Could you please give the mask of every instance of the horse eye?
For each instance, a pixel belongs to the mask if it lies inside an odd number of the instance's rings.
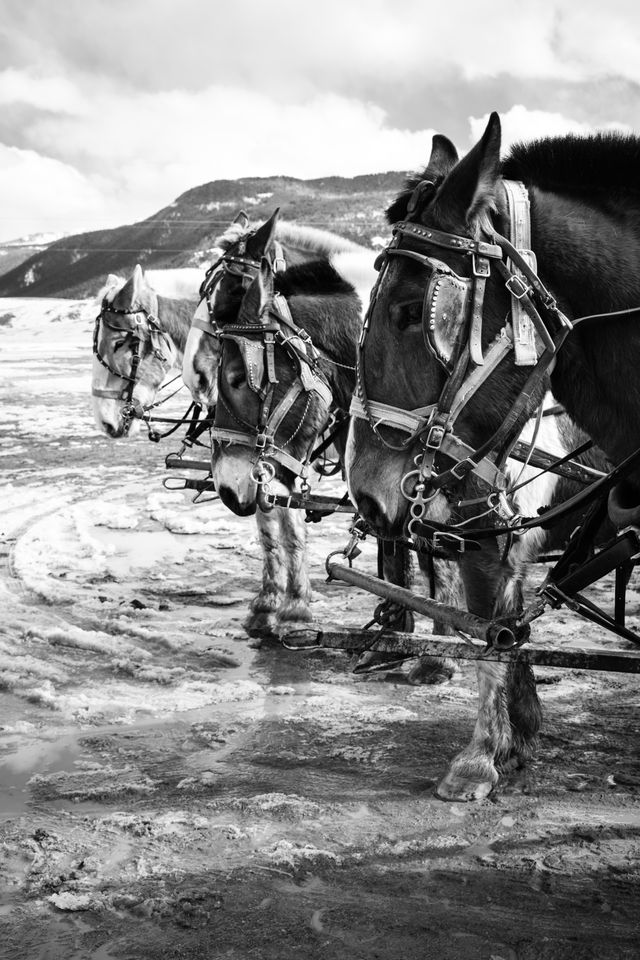
[[[229,386],[233,389],[239,389],[246,384],[246,376],[244,366],[227,371],[227,379]]]
[[[124,346],[126,342],[126,339],[122,339],[117,341],[116,341],[114,345],[114,351]]]
[[[423,305],[421,301],[415,301],[394,304],[390,310],[391,318],[399,330],[403,330],[410,326],[421,325]]]

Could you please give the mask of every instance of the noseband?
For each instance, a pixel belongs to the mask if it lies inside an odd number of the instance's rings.
[[[100,311],[95,320],[93,338],[93,354],[103,367],[126,384],[121,388],[104,388],[92,386],[92,396],[125,401],[122,416],[127,423],[145,413],[143,407],[133,399],[134,390],[139,378],[139,366],[142,358],[141,345],[149,341],[154,357],[169,367],[172,346],[169,336],[162,330],[158,318],[144,309],[131,310],[114,308],[105,297],[102,302]],[[101,323],[115,333],[120,333],[131,342],[131,367],[128,374],[115,370],[99,351],[99,340]],[[119,325],[108,319],[109,314],[121,318]]]
[[[439,491],[458,484],[472,474],[489,486],[494,505],[508,484],[502,466],[531,412],[532,403],[552,365],[556,352],[573,326],[534,271],[535,259],[521,239],[529,236],[527,189],[521,184],[503,180],[514,243],[495,232],[488,242],[443,232],[411,222],[395,223],[392,240],[378,259],[379,277],[373,289],[358,348],[357,384],[350,411],[354,417],[366,420],[383,446],[399,452],[417,444],[419,451],[414,458],[415,469],[404,475],[401,484],[402,493],[411,503],[410,533],[416,521],[424,521],[428,503]],[[366,339],[372,314],[389,265],[394,256],[413,260],[429,271],[422,308],[422,327],[425,346],[448,374],[438,402],[411,411],[368,399],[364,373]],[[532,366],[531,373],[500,427],[487,442],[474,449],[454,433],[456,421],[480,387],[494,374],[499,365],[513,350],[516,364]],[[483,356],[481,343],[485,284],[496,273],[511,295],[511,315]],[[434,246],[443,257],[446,251],[462,254],[470,264],[469,276],[460,276],[430,252]],[[454,323],[453,350],[446,354],[437,343],[438,329]],[[396,445],[381,435],[381,425],[409,435]],[[441,455],[454,463],[450,468],[436,470]],[[536,341],[534,330],[543,346]]]

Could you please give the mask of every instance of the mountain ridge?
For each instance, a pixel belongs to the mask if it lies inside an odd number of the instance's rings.
[[[362,174],[351,178],[334,176],[306,180],[283,176],[215,180],[190,188],[172,202],[144,220],[110,229],[87,232],[61,238],[0,275],[0,296],[52,296],[81,298],[94,295],[109,272],[129,275],[138,261],[145,268],[161,269],[205,265],[214,242],[241,208],[254,220],[266,219],[279,206],[283,219],[327,229],[367,246],[378,236],[388,234],[384,210],[401,188],[406,174],[394,171],[384,173]]]

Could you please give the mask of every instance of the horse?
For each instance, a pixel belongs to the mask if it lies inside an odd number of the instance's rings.
[[[215,408],[213,474],[220,499],[238,516],[256,515],[268,546],[262,588],[252,603],[247,628],[257,635],[277,632],[282,622],[312,620],[304,512],[287,508],[257,509],[261,488],[253,462],[255,434],[260,420],[258,397],[250,383],[260,391],[261,346],[231,332],[237,323],[255,324],[255,319],[285,297],[291,321],[304,314],[305,330],[289,328],[288,350],[294,350],[296,370],[291,365],[291,355],[278,344],[273,355],[273,375],[279,382],[271,407],[285,430],[294,423],[278,454],[272,445],[259,465],[269,473],[272,492],[292,495],[298,475],[308,484],[311,450],[331,416],[346,416],[355,381],[355,348],[362,320],[362,305],[367,300],[375,275],[372,251],[334,234],[280,220],[278,210],[264,223],[255,227],[242,213],[217,243],[224,252],[221,266],[208,285],[208,312],[197,317],[187,339],[182,376],[197,403]],[[430,588],[443,603],[457,596],[457,579],[424,556],[419,561]],[[382,568],[388,580],[405,585],[411,577],[409,554],[391,544],[382,546]],[[412,676],[418,682],[438,683],[450,678],[455,668],[452,661],[426,657]],[[337,429],[334,444],[338,456],[343,461],[346,430]],[[411,616],[399,614],[396,627],[411,627]],[[316,342],[319,352],[313,373],[307,363],[315,349]],[[300,377],[313,388],[308,392],[301,386]],[[220,362],[220,342],[225,346]]]
[[[599,446],[608,460],[618,465],[638,447],[640,438],[640,394],[635,387],[635,372],[640,356],[637,316],[640,294],[640,204],[636,195],[640,139],[611,134],[547,138],[513,148],[504,161],[500,160],[500,119],[493,113],[481,139],[461,160],[449,139],[436,134],[427,168],[410,179],[387,213],[396,235],[380,260],[381,270],[360,350],[358,403],[354,407],[348,443],[347,470],[351,493],[362,514],[380,535],[399,536],[418,521],[434,529],[443,522],[494,526],[500,514],[498,493],[505,485],[500,465],[524,419],[532,414],[547,383],[572,420]],[[486,797],[499,781],[498,766],[524,762],[534,749],[542,717],[532,672],[527,666],[482,662],[478,664],[479,708],[471,742],[453,759],[436,792],[447,800],[468,800]],[[487,537],[478,551],[461,554],[460,563],[469,610],[484,617],[518,614],[517,602],[505,589],[512,572],[508,554],[501,553],[496,537]],[[514,249],[514,210],[524,211],[530,203],[530,226],[530,252]],[[626,477],[628,500],[640,500],[640,467],[632,462]],[[490,517],[477,519],[479,497]],[[397,428],[399,410],[406,416],[402,430]],[[421,501],[411,515],[409,497]]]
[[[236,274],[220,276],[212,319],[219,337],[211,336],[214,328],[206,325],[198,337],[205,350],[196,375],[191,371],[192,381],[208,394],[218,376],[218,400],[213,434],[220,442],[214,458],[217,488],[232,510],[241,515],[255,511],[261,495],[255,460],[269,466],[270,486],[277,484],[283,496],[289,496],[331,408],[348,404],[355,386],[354,357],[360,330],[360,305],[343,272],[328,268],[326,248],[316,254],[316,261],[298,263],[276,272],[270,265],[274,237],[289,238],[301,229],[273,223],[260,227],[260,244],[245,230],[240,254],[235,233],[231,256],[261,256],[260,268],[254,259],[250,282]],[[547,473],[531,483],[532,468],[514,463],[509,465],[520,482],[529,481],[516,495],[512,505],[520,512],[530,511],[574,489],[576,484]],[[511,551],[511,575],[505,588],[515,603],[520,594],[527,563],[543,545],[553,549],[559,541],[540,532],[515,539]],[[460,602],[461,589],[455,565],[418,553],[419,564],[432,593],[446,603]],[[581,440],[566,416],[544,417],[535,432],[547,452],[561,457]],[[453,674],[453,660],[440,663],[429,657],[411,676],[417,682],[443,680]],[[272,381],[268,381],[268,363],[259,340],[273,330],[274,320],[281,338],[274,348]],[[386,578],[394,580],[406,571],[397,567],[403,561],[387,547]],[[207,368],[207,351],[220,337],[224,345],[222,356]],[[285,410],[285,415],[266,422],[262,412],[267,402],[271,411]],[[267,449],[255,446],[261,427],[270,435]],[[308,374],[311,364],[325,378],[320,384]],[[443,624],[435,624],[435,633],[449,632]],[[301,389],[306,374],[307,390]]]
[[[151,409],[162,386],[170,374],[178,378],[186,338],[197,303],[197,287],[189,274],[181,289],[191,295],[176,297],[161,296],[157,293],[138,263],[128,281],[110,274],[100,296],[101,307],[94,326],[92,391],[94,418],[99,429],[112,439],[135,436],[139,432],[145,413]]]

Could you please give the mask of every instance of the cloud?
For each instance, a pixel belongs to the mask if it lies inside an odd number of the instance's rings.
[[[150,90],[180,88],[194,92],[214,84],[257,89],[297,102],[328,90],[350,98],[355,84],[376,89],[381,83],[403,85],[410,97],[414,78],[440,80],[444,66],[469,79],[506,74],[516,77],[570,79],[615,72],[636,79],[640,76],[640,54],[635,8],[630,0],[580,0],[542,0],[514,7],[513,0],[493,0],[491,10],[473,0],[438,5],[420,0],[323,0],[322,4],[301,9],[300,0],[245,0],[240,4],[222,4],[204,0],[128,0],[114,4],[99,0],[66,0],[64,18],[49,0],[4,0],[3,20],[10,40],[1,60],[17,68],[37,63],[44,72],[63,71],[87,78],[117,78],[124,89]]]
[[[314,97],[302,104],[284,104],[265,94],[231,87],[215,86],[193,94],[182,91],[139,93],[123,100],[115,90],[104,91],[93,98],[90,111],[54,115],[47,113],[38,114],[28,125],[28,141],[31,151],[16,151],[23,159],[23,165],[5,166],[5,187],[14,197],[23,196],[26,207],[37,207],[29,198],[33,177],[24,177],[24,157],[41,158],[36,176],[42,193],[55,189],[58,194],[69,191],[58,184],[64,170],[68,189],[75,183],[84,198],[75,205],[96,216],[95,226],[102,226],[115,207],[128,222],[151,214],[191,187],[213,179],[284,174],[305,178],[319,177],[338,173],[349,176],[369,171],[407,170],[424,164],[430,149],[432,130],[411,131],[392,127],[380,107],[329,94]]]
[[[0,106],[13,105],[27,105],[42,110],[70,114],[85,112],[87,108],[86,101],[76,86],[69,79],[58,76],[48,77],[39,77],[25,71],[10,68],[0,72]]]
[[[502,153],[515,142],[534,140],[542,137],[568,134],[587,135],[595,132],[595,127],[591,124],[577,121],[560,114],[538,110],[528,110],[524,105],[516,105],[500,116],[502,133]],[[488,122],[489,114],[477,118],[469,117],[469,122],[471,134],[470,145],[480,139]],[[597,129],[617,130],[626,133],[631,132],[626,125],[614,121]]]
[[[72,167],[57,160],[42,156],[34,152],[0,144],[0,240],[7,240],[33,233],[52,230],[70,232],[92,229],[96,224],[115,225],[120,222],[124,211],[110,205],[101,182],[95,183]]]
[[[299,0],[253,0],[221,6],[206,0],[114,0],[66,0],[64,18],[49,0],[4,0],[0,40],[0,61],[8,65],[0,74],[0,140],[23,150],[22,166],[4,163],[3,194],[15,199],[10,209],[36,212],[29,191],[39,194],[46,217],[57,205],[56,197],[46,200],[47,183],[69,199],[70,220],[82,206],[89,225],[98,226],[148,216],[184,190],[211,179],[280,174],[308,177],[421,167],[429,154],[432,127],[454,137],[460,148],[471,145],[483,128],[485,112],[497,105],[502,111],[505,141],[564,131],[590,132],[595,113],[604,124],[640,122],[636,82],[640,84],[640,45],[635,8],[628,0],[608,0],[605,7],[595,0],[540,0],[514,8],[512,0],[494,0],[490,15],[474,1],[439,6],[422,0],[323,0],[321,6],[301,7]],[[36,187],[23,174],[28,154],[39,179]],[[69,194],[74,182],[84,202],[75,205]]]

